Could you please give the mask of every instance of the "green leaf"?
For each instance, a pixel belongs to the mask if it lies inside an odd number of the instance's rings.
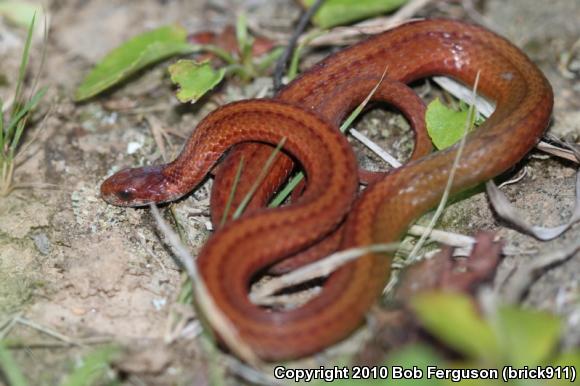
[[[23,27],[30,27],[30,20],[36,15],[40,15],[41,20],[43,18],[42,14],[43,9],[41,5],[19,0],[8,1],[0,1],[0,14],[13,23]]]
[[[108,371],[110,363],[119,352],[118,348],[112,346],[108,346],[92,352],[84,358],[81,365],[75,369],[72,373],[68,375],[62,386],[79,386],[92,385]]]
[[[427,107],[426,116],[426,122],[427,130],[435,146],[439,149],[447,148],[457,142],[465,132],[466,124],[469,114],[469,110],[461,111],[456,111],[447,107],[441,103],[438,98],[429,103]]]
[[[5,143],[4,114],[3,109],[4,103],[0,97],[0,160],[2,159],[1,155],[3,154],[3,149],[5,149]]]
[[[559,368],[562,373],[560,379],[554,378],[550,380],[546,381],[546,385],[570,385],[571,383],[570,374],[571,376],[572,367],[576,368],[576,372],[580,369],[580,351],[570,351],[559,355],[558,357],[549,363],[549,365],[555,368]],[[576,373],[576,377],[579,375]]]
[[[497,318],[497,322],[494,326],[502,349],[510,363],[515,366],[535,366],[545,363],[556,348],[561,332],[561,323],[557,317],[548,313],[511,307],[503,307],[498,310]]]
[[[248,33],[247,23],[247,19],[245,13],[240,13],[237,19],[236,26],[236,37],[242,61],[247,60],[251,58],[252,48],[254,41],[253,37]]]
[[[479,315],[471,299],[464,295],[448,293],[425,293],[417,296],[411,301],[412,307],[423,326],[436,337],[456,350],[472,358],[485,360],[489,363],[495,363],[499,357],[498,344],[493,330]]]
[[[569,351],[571,352],[566,352],[557,357],[552,363],[555,366],[574,366],[578,369],[580,369],[580,351]]]
[[[3,374],[7,381],[9,385],[14,386],[27,386],[28,384],[22,373],[22,372],[8,350],[3,345],[2,341],[0,341],[0,374]]]
[[[16,114],[21,107],[22,99],[22,92],[24,84],[24,79],[26,74],[26,70],[28,66],[30,50],[36,17],[36,14],[33,14],[30,20],[28,28],[27,36],[19,68],[19,73],[16,85],[16,90],[14,96],[14,103],[12,107],[12,115]]]
[[[208,60],[201,63],[189,60],[180,60],[168,67],[172,82],[180,87],[177,93],[177,97],[182,103],[189,102],[194,103],[207,92],[215,87],[223,78],[225,74],[225,69],[214,70]]]
[[[85,78],[77,90],[75,96],[76,101],[82,101],[98,94],[116,84],[149,65],[171,56],[189,53],[199,50],[199,46],[191,45],[186,42],[187,33],[185,29],[177,24],[163,27],[136,36],[110,52]]]
[[[408,1],[406,0],[326,0],[313,18],[313,22],[318,26],[322,28],[329,28],[334,26],[346,24],[391,11],[397,8]],[[316,0],[302,0],[303,5],[307,7],[311,7]]]

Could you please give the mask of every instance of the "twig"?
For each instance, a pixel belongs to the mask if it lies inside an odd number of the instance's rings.
[[[429,236],[431,240],[448,245],[455,247],[464,248],[471,248],[476,242],[475,238],[465,235],[433,229],[432,228],[430,236]],[[427,232],[427,228],[423,226],[418,225],[414,225],[409,229],[408,233],[415,236],[420,236],[426,232]]]
[[[402,163],[400,162],[393,156],[385,150],[383,149],[373,141],[362,133],[358,131],[353,128],[349,129],[349,133],[355,138],[363,144],[391,166],[395,168],[402,166]]]
[[[17,318],[22,314],[20,313],[15,314],[17,315],[13,315],[0,323],[0,340],[4,339],[5,336],[9,333],[16,323],[17,322]]]
[[[4,345],[8,348],[13,349],[33,349],[56,348],[61,348],[73,346],[84,346],[97,345],[111,342],[114,340],[110,337],[93,337],[79,340],[77,342],[55,341],[35,341],[29,342],[17,340],[12,341],[8,339],[4,341]]]
[[[520,171],[517,176],[506,181],[505,181],[498,186],[498,188],[502,188],[502,187],[517,183],[527,176],[528,172],[528,167],[524,166]]]
[[[317,0],[314,4],[303,13],[284,51],[278,60],[275,67],[273,79],[273,87],[275,92],[281,88],[283,84],[282,79],[290,58],[297,44],[299,38],[302,34],[313,16],[324,2],[324,0]]]
[[[69,337],[59,333],[46,327],[40,325],[34,322],[20,316],[16,316],[15,321],[18,323],[29,327],[39,331],[45,334],[67,343],[67,344],[78,346],[81,344]]]

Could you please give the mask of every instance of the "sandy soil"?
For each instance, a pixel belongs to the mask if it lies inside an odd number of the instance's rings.
[[[219,95],[208,98],[202,106],[179,106],[166,72],[166,63],[146,71],[108,94],[83,104],[74,104],[71,96],[85,73],[107,52],[136,33],[177,21],[191,31],[217,29],[234,22],[236,13],[245,8],[252,21],[277,32],[289,33],[299,12],[294,2],[278,0],[219,1],[215,0],[137,1],[55,0],[50,3],[51,24],[47,62],[40,82],[51,86],[48,99],[53,110],[17,174],[17,181],[53,184],[54,188],[25,189],[0,200],[0,318],[18,316],[81,345],[72,345],[17,322],[8,337],[21,340],[28,349],[14,351],[18,362],[35,385],[57,384],[83,354],[91,351],[90,343],[104,339],[122,345],[128,352],[119,366],[127,371],[126,384],[208,384],[212,359],[198,334],[171,326],[175,313],[189,315],[194,311],[177,302],[182,284],[180,269],[160,239],[148,210],[120,209],[105,204],[97,195],[100,181],[123,166],[159,163],[162,157],[151,135],[150,125],[160,124],[186,136],[200,119],[219,104],[252,96],[270,80],[264,79],[257,86],[230,82]],[[446,16],[481,22],[504,35],[528,52],[544,71],[554,86],[556,106],[550,132],[579,141],[580,133],[580,87],[578,71],[570,78],[565,77],[559,60],[580,37],[580,2],[576,0],[518,1],[480,1],[482,19],[456,2],[439,2],[422,10],[418,16]],[[553,227],[569,218],[574,200],[575,165],[543,156],[538,150],[509,174],[513,175],[526,166],[529,174],[521,181],[504,189],[511,201],[524,212],[531,222]],[[514,268],[580,237],[578,226],[553,242],[541,243],[508,228],[494,215],[483,192],[451,206],[444,214],[440,228],[470,235],[481,229],[497,230],[509,245],[520,251],[537,251],[508,256],[502,262],[493,286],[500,293]],[[580,345],[580,254],[539,276],[524,303],[561,314],[567,326],[564,346]],[[185,230],[194,256],[209,234],[207,227],[209,182],[188,198],[173,206],[178,221]],[[405,123],[394,114],[374,111],[359,125],[387,147],[401,143],[409,149],[408,140],[401,141],[398,131],[405,132]],[[0,21],[0,75],[14,80],[25,32]],[[366,334],[362,333],[340,347],[336,356],[355,351]],[[170,155],[179,151],[183,139],[171,135]],[[13,89],[13,83],[0,88],[4,100]],[[32,54],[32,65],[38,64],[39,43]],[[28,139],[41,127],[39,119],[31,128]],[[310,63],[325,53],[317,52],[305,61]],[[333,355],[308,362],[332,361]],[[384,122],[400,128],[387,131]],[[50,347],[59,342],[64,347]]]

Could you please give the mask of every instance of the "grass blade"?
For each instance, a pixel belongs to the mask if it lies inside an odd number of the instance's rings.
[[[0,369],[8,382],[9,386],[28,386],[27,382],[18,366],[9,352],[4,346],[0,340]]]
[[[109,364],[118,352],[118,348],[109,346],[97,350],[89,354],[85,357],[81,366],[77,368],[70,374],[62,385],[63,386],[81,386],[92,385],[99,379],[104,376],[109,368]]]
[[[234,197],[240,178],[243,169],[244,161],[243,155],[238,166],[230,192],[222,218],[220,221],[220,227],[222,227],[225,223],[233,201]]]
[[[47,90],[47,87],[43,87],[25,104],[23,108],[18,111],[16,115],[12,117],[6,129],[6,135],[5,140],[10,143],[10,148],[15,150],[15,149],[18,144],[18,140],[20,139],[20,135],[18,133],[14,133],[14,130],[20,122],[23,122],[27,119],[22,119],[29,113],[33,110],[44,96]]]
[[[3,102],[0,98],[0,160],[4,159],[3,158],[4,146],[5,135],[4,137],[4,117],[3,106]]]
[[[287,198],[300,182],[304,177],[304,173],[299,171],[290,181],[276,196],[270,203],[268,207],[272,208],[277,207],[282,204],[283,201]]]
[[[35,22],[36,17],[36,13],[34,13],[31,22],[29,26],[26,40],[19,69],[19,73],[16,88],[13,107],[12,108],[12,115],[16,115],[19,110],[22,103],[21,98],[22,98],[24,79],[29,60],[29,54],[32,38]]]
[[[366,106],[381,84],[387,72],[387,68],[386,67],[380,79],[364,100],[352,112],[342,125],[341,125],[339,130],[343,133],[349,128],[352,123],[360,114]],[[304,177],[304,173],[299,171],[290,181],[273,199],[268,206],[271,208],[279,206],[295,188]]]
[[[272,152],[267,160],[258,177],[252,186],[250,190],[246,195],[234,213],[232,218],[237,219],[243,212],[258,188],[266,176],[270,169],[278,154],[286,141],[286,137],[283,137],[276,147]]]

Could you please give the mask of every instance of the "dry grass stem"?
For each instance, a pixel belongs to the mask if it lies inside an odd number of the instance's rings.
[[[576,163],[580,163],[580,162],[571,150],[558,147],[543,141],[540,141],[536,147],[540,150],[554,156],[568,160]]]
[[[377,155],[391,166],[395,168],[399,167],[403,164],[397,160],[397,159],[374,142],[363,134],[353,128],[349,129],[349,133]]]
[[[461,83],[450,78],[442,76],[437,76],[432,78],[433,81],[446,91],[458,99],[461,100],[470,105],[474,105],[477,111],[486,117],[489,117],[495,109],[495,103],[473,92],[474,91]]]
[[[476,241],[473,237],[455,233],[439,230],[434,229],[431,230],[430,239],[434,241],[455,247],[464,248],[470,248],[474,245]],[[427,227],[422,226],[418,225],[414,225],[409,229],[408,233],[415,236],[420,236],[428,231]]]
[[[151,212],[156,221],[159,230],[164,234],[168,243],[185,269],[192,283],[196,302],[211,325],[218,333],[229,348],[241,358],[250,364],[256,367],[260,366],[262,362],[253,351],[239,336],[236,328],[217,306],[206,287],[201,276],[198,271],[194,259],[180,241],[178,235],[174,233],[162,218],[156,206],[150,205]]]
[[[499,188],[513,184],[517,183],[527,176],[528,172],[528,167],[524,166],[515,177],[505,181],[499,185]]]
[[[158,118],[153,115],[147,115],[145,118],[149,126],[153,136],[155,142],[160,151],[162,157],[164,161],[168,161],[168,156],[167,151],[165,145],[165,141],[170,142],[169,136],[163,126],[162,122]]]
[[[66,343],[70,345],[75,345],[77,346],[81,344],[71,338],[51,329],[40,325],[32,321],[20,316],[16,316],[15,321],[20,324],[31,328],[41,332],[54,338]]]
[[[58,341],[11,341],[7,340],[5,343],[5,346],[11,349],[36,349],[59,348],[64,348],[74,346],[85,346],[98,345],[110,343],[114,341],[114,339],[110,337],[90,337],[88,338],[80,339],[74,342]]]
[[[472,117],[476,114],[476,107],[472,102],[465,124],[464,133],[458,145],[455,157],[449,173],[446,186],[438,206],[428,225],[425,233],[423,233],[406,260],[408,264],[415,262],[419,257],[418,252],[423,246],[430,234],[434,228],[436,223],[442,214],[447,203],[450,192],[456,171],[458,167],[460,158],[461,158],[465,144],[468,132],[473,121]],[[476,100],[477,91],[480,75],[480,71],[478,71],[475,80],[472,92],[472,101]]]
[[[318,286],[314,287],[311,287],[306,290],[300,290],[300,299],[297,299],[297,296],[294,294],[285,295],[287,294],[264,296],[256,297],[254,304],[261,306],[271,307],[275,307],[294,308],[302,304],[321,293],[323,287]]]
[[[255,291],[250,294],[250,300],[255,303],[259,304],[264,299],[285,288],[309,281],[318,278],[327,276],[343,265],[358,258],[359,257],[368,253],[391,252],[395,251],[399,246],[398,242],[388,244],[378,244],[362,247],[349,249],[337,252],[323,259],[295,270],[289,273],[273,279]]]

